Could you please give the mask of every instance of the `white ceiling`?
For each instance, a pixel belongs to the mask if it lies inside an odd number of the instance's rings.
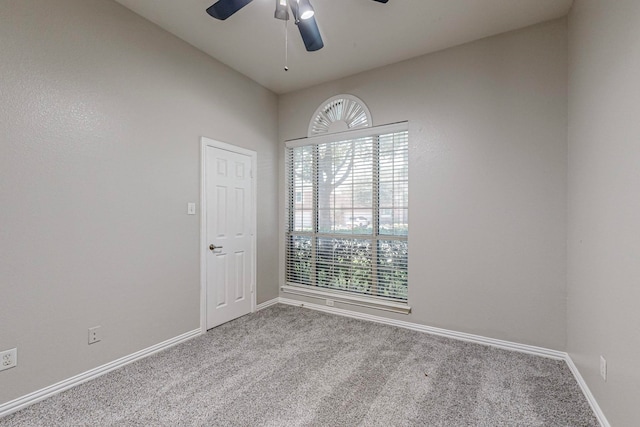
[[[289,20],[289,72],[284,72],[284,22],[273,18],[276,0],[255,0],[225,21],[213,20],[205,11],[215,0],[115,0],[241,73],[279,94],[292,91],[482,38],[564,16],[571,6],[573,0],[391,0],[386,4],[368,0],[311,0],[316,12],[316,18],[325,44],[324,48],[316,52],[306,52],[295,25]]]

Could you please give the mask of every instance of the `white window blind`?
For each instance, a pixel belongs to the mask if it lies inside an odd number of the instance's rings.
[[[286,263],[286,276],[288,285],[352,293],[402,302],[407,301],[408,271],[408,134],[405,123],[404,129],[391,131],[384,126],[378,134],[373,127],[348,139],[348,134],[326,135],[318,142],[304,145],[304,141],[298,141],[287,149],[288,202],[287,206]]]

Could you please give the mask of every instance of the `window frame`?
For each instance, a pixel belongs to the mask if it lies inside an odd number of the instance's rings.
[[[383,296],[362,294],[338,289],[334,289],[287,282],[288,246],[291,235],[307,235],[312,238],[322,237],[331,238],[352,238],[357,239],[363,236],[334,233],[324,233],[316,231],[315,223],[312,232],[293,231],[291,222],[295,211],[296,195],[291,194],[291,179],[288,168],[285,172],[286,206],[287,206],[285,240],[285,283],[281,288],[282,292],[333,301],[406,314],[410,314],[408,282],[407,286],[407,300],[404,301]],[[409,131],[408,121],[379,126],[363,128],[342,132],[326,134],[286,141],[285,156],[285,164],[287,168],[290,166],[287,157],[288,149],[292,148],[339,142],[347,140],[352,140]],[[372,241],[373,258],[375,261],[378,242],[382,240],[400,240],[409,242],[409,235],[403,236],[381,234],[374,228],[371,235],[366,237]],[[372,227],[377,227],[380,213],[380,202],[378,198],[373,207]],[[374,179],[377,184],[374,191],[379,191],[379,178],[376,174]],[[314,200],[317,200],[317,188],[314,184]],[[374,280],[376,276],[376,265],[373,261]],[[314,206],[313,211],[315,215],[318,207]],[[315,251],[313,257],[313,265],[315,265]],[[314,169],[318,166],[314,160]]]

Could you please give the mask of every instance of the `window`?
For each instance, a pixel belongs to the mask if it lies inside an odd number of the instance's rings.
[[[286,275],[287,285],[310,289],[319,289],[403,303],[407,301],[408,273],[408,135],[406,122],[400,124],[311,138],[289,143],[287,149],[288,204],[287,209],[286,258]]]
[[[308,136],[314,136],[329,133],[333,133],[353,129],[371,126],[371,115],[366,105],[358,98],[352,95],[342,94],[328,99],[317,109],[309,125]]]

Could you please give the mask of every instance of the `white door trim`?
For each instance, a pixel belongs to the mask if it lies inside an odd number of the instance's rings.
[[[256,213],[257,205],[256,179],[257,161],[257,152],[226,143],[205,137],[201,137],[201,168],[200,187],[201,191],[200,200],[200,269],[201,293],[200,316],[200,326],[202,333],[206,333],[207,329],[207,293],[206,270],[207,241],[206,228],[207,209],[206,204],[206,160],[205,151],[207,147],[212,147],[248,156],[251,158],[251,189],[252,193],[251,200],[251,242],[252,248],[251,289],[251,312],[256,312],[257,290],[256,288],[257,248],[256,232],[257,228],[257,217]]]

